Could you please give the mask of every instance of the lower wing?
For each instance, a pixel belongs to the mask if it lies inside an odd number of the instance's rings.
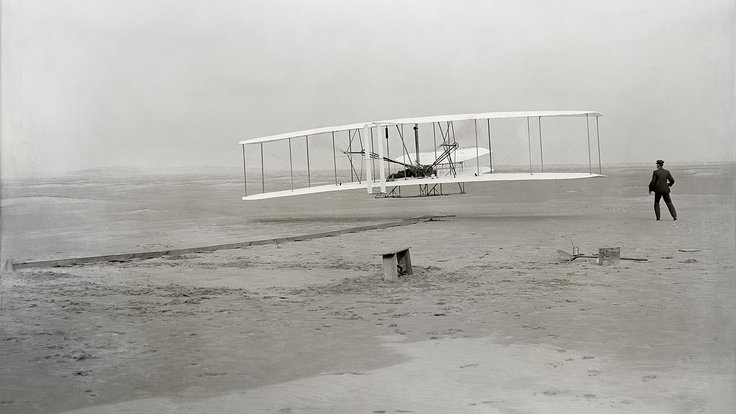
[[[564,180],[603,177],[606,175],[587,173],[486,173],[476,174],[471,170],[453,177],[449,176],[412,178],[403,178],[385,182],[386,187],[396,187],[416,185],[429,185],[459,183],[487,182],[522,181],[541,181]],[[314,194],[337,191],[358,190],[367,190],[368,183],[351,182],[349,183],[333,184],[288,190],[263,193],[251,195],[241,198],[246,201]],[[371,186],[375,189],[380,186],[380,182],[373,182]]]

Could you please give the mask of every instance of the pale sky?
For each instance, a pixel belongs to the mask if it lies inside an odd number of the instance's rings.
[[[594,2],[588,0],[508,1],[296,0],[292,1],[102,0],[2,0],[2,176],[37,175],[100,167],[154,168],[159,167],[241,166],[240,140],[296,130],[382,119],[476,112],[532,110],[595,110],[604,114],[600,121],[603,163],[651,163],[659,157],[671,162],[736,161],[736,90],[734,86],[736,0],[634,0]]]

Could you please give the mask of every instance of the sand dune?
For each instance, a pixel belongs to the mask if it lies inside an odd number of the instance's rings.
[[[673,195],[681,220],[653,221],[649,197],[634,185],[646,171],[588,184],[567,183],[542,196],[515,190],[503,195],[497,187],[477,188],[470,195],[427,200],[369,200],[362,219],[379,221],[385,208],[410,207],[412,214],[455,213],[440,220],[303,241],[143,260],[3,273],[0,282],[0,411],[11,413],[52,412],[103,413],[135,412],[430,413],[610,413],[735,412],[736,298],[733,194],[710,193],[698,173],[683,177]],[[339,201],[314,220],[290,207],[273,216],[260,211],[251,226],[302,233],[332,225],[325,216],[347,228],[350,200]],[[415,273],[392,283],[383,280],[379,251],[409,245]],[[571,250],[571,240],[585,253],[596,253],[600,246],[621,245],[623,256],[649,259],[643,262],[623,261],[615,266],[598,266],[593,259],[564,260],[556,250]],[[108,246],[113,234],[106,234],[99,246]],[[724,178],[733,179],[733,169],[725,169]],[[65,247],[70,252],[81,248],[73,243]],[[395,211],[382,216],[392,219],[401,214]]]

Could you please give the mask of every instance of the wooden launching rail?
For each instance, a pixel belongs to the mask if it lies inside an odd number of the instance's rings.
[[[247,248],[247,247],[309,240],[346,234],[414,224],[424,221],[433,221],[440,218],[455,217],[449,214],[442,216],[427,216],[405,219],[400,221],[377,224],[303,235],[277,238],[208,246],[145,252],[130,253],[83,257],[37,261],[30,261],[14,263],[10,258],[2,264],[2,271],[11,271],[32,268],[59,267],[108,262],[125,262],[137,259],[141,260],[161,257],[195,253],[205,253],[220,250]]]

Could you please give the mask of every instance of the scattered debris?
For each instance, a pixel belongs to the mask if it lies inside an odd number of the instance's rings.
[[[4,261],[0,267],[0,272],[6,272],[11,273],[14,271],[14,267],[13,260],[11,259],[6,259],[8,260]]]
[[[589,255],[577,254],[573,255],[563,250],[557,250],[558,254],[560,255],[562,260],[570,261],[574,261],[575,259],[582,258],[599,259],[599,255]],[[637,258],[619,257],[619,260],[624,260],[644,262],[649,260],[645,258]]]
[[[607,265],[615,265],[619,263],[620,259],[620,255],[621,247],[600,247],[599,252],[597,264],[602,266]]]
[[[572,254],[573,256],[577,256],[581,255],[580,250],[580,248],[576,246],[575,245],[572,239],[572,238],[570,239],[572,246]]]
[[[649,260],[645,258],[629,258],[621,257],[620,260],[638,261],[642,262],[647,261]]]

